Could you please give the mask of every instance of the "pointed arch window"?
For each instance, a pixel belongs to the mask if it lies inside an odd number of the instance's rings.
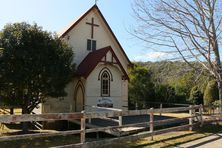
[[[106,71],[104,71],[101,75],[101,96],[110,96],[110,76],[108,72]]]

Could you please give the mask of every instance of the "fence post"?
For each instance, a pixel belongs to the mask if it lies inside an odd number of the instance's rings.
[[[14,113],[14,108],[12,108],[14,107],[10,108],[10,115],[13,115]]]
[[[83,146],[81,147],[85,147],[84,143],[85,145],[85,112],[84,111],[80,112],[83,113],[83,117],[81,119],[81,130],[80,139],[81,141],[79,142],[81,142]]]
[[[221,114],[222,112],[222,100],[220,98],[219,105],[219,114]]]
[[[88,123],[91,124],[92,120],[91,122],[91,118],[88,118]]]
[[[152,135],[154,128],[154,119],[153,108],[150,108],[150,128],[151,136],[151,140],[153,140],[153,133]]]
[[[122,126],[122,116],[119,116],[119,126]]]
[[[135,106],[136,110],[138,110],[138,105],[137,101]]]
[[[202,114],[203,109],[203,105],[201,103],[199,106],[199,111],[200,123],[200,127],[204,126],[203,125],[203,112]]]
[[[190,108],[189,111],[190,118],[189,119],[189,123],[190,127],[189,125],[189,130],[192,131],[193,117],[193,105],[190,105],[189,108]]]
[[[162,102],[160,105],[160,116],[162,116]]]

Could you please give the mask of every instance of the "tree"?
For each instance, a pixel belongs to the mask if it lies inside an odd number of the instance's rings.
[[[175,102],[173,103],[177,102],[179,102],[182,100],[177,100],[177,97],[175,93],[175,89],[172,87],[166,84],[158,84],[155,86],[155,90],[156,100],[161,102],[170,103]]]
[[[197,71],[203,71],[190,63],[192,61],[196,61],[205,69],[216,79],[219,90],[219,97],[222,101],[222,68],[220,56],[220,52],[222,37],[222,8],[221,10],[222,1],[216,0],[156,0],[136,0],[134,3],[133,8],[138,25],[132,33],[133,35],[149,44],[149,48],[150,47],[157,49],[164,49],[159,51],[161,51],[167,54],[172,57],[174,57],[170,60],[181,59],[181,58]]]
[[[190,71],[191,72],[184,73],[186,74],[181,74],[181,76],[177,78],[175,78],[171,80],[170,79],[169,85],[172,87],[174,87],[176,96],[178,96],[178,98],[183,99],[185,103],[187,99],[188,100],[190,93],[191,89],[194,85],[195,81],[194,80],[194,73]]]
[[[148,101],[153,101],[155,97],[154,89],[154,85],[151,81],[151,77],[150,73],[147,68],[137,65],[133,65],[135,66],[131,69],[130,70],[129,75],[130,79],[129,88],[129,100],[130,104],[135,106],[137,104],[139,108],[145,107]]]
[[[211,103],[215,101],[218,100],[219,97],[217,83],[215,80],[210,80],[212,81],[209,81],[207,86],[204,92],[204,105],[208,105],[213,104]]]
[[[73,58],[73,54],[72,49],[57,37],[51,33],[41,30],[43,29],[35,24],[31,25],[24,22],[23,23],[7,24],[4,28],[0,33],[0,46],[1,50],[0,63],[0,77],[1,87],[0,98],[4,99],[7,104],[21,106],[23,114],[27,114],[31,113],[34,108],[40,103],[44,102],[46,98],[53,97],[62,97],[66,95],[64,89],[68,82],[70,82],[73,72],[73,66],[72,62]]]
[[[191,89],[189,99],[190,103],[195,104],[202,104],[203,102],[203,95],[199,88],[197,87],[199,86],[195,86]]]

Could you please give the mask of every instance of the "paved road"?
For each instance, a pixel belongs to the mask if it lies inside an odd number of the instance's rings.
[[[187,143],[183,144],[177,147],[180,148],[222,148],[222,131],[218,132],[220,133],[214,134],[213,135],[200,139]]]

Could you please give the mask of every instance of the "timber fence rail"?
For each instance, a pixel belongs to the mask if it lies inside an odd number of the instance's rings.
[[[215,105],[211,104],[213,105],[204,105],[203,108],[203,116],[205,116],[204,122],[217,122],[222,121],[222,106],[218,105]]]
[[[39,114],[7,115],[0,115],[0,123],[24,122],[43,121],[67,120],[80,120],[81,129],[77,130],[61,131],[56,132],[44,133],[28,134],[22,135],[4,136],[0,137],[0,141],[6,141],[30,138],[47,137],[52,136],[65,135],[80,134],[80,142],[75,144],[59,146],[56,147],[98,147],[104,144],[111,144],[115,142],[118,142],[122,140],[126,141],[129,140],[134,140],[150,136],[151,138],[152,136],[173,131],[181,130],[186,129],[192,130],[194,125],[203,125],[204,120],[202,116],[203,112],[203,105],[193,105],[195,106],[184,107],[168,108],[156,109],[152,108],[143,110],[130,110],[126,111],[118,110],[113,109],[112,111],[92,112],[70,113],[55,113]],[[121,120],[123,116],[130,116],[134,115],[149,115],[150,119],[146,122],[141,123],[131,124],[115,126],[101,127],[89,129],[86,128],[86,119],[101,118],[120,117]],[[102,140],[99,140],[91,142],[86,142],[86,133],[98,132],[108,130],[112,130],[127,127],[139,126],[140,125],[146,125],[147,129],[146,131],[136,134],[120,137]],[[183,112],[189,112],[189,117],[167,119],[161,120],[154,120],[154,113],[164,113]],[[161,125],[165,125],[170,122],[180,121],[185,120],[189,121],[188,124],[184,125],[157,130],[155,130],[155,126]]]
[[[103,107],[93,106],[86,105],[84,106],[85,108],[85,112],[91,112],[89,113],[96,112],[101,112],[99,113],[103,112],[108,113],[106,112],[111,112],[115,111],[118,112],[122,112],[122,109],[110,108]],[[107,117],[99,117],[102,119],[110,121],[117,122],[119,126],[122,126],[122,116],[118,116],[118,119],[115,119]],[[88,118],[88,122],[91,123],[91,118]]]
[[[4,114],[8,114],[9,115],[14,113],[14,110],[19,109],[21,109],[21,107],[17,106],[8,106],[0,105],[0,115]]]

